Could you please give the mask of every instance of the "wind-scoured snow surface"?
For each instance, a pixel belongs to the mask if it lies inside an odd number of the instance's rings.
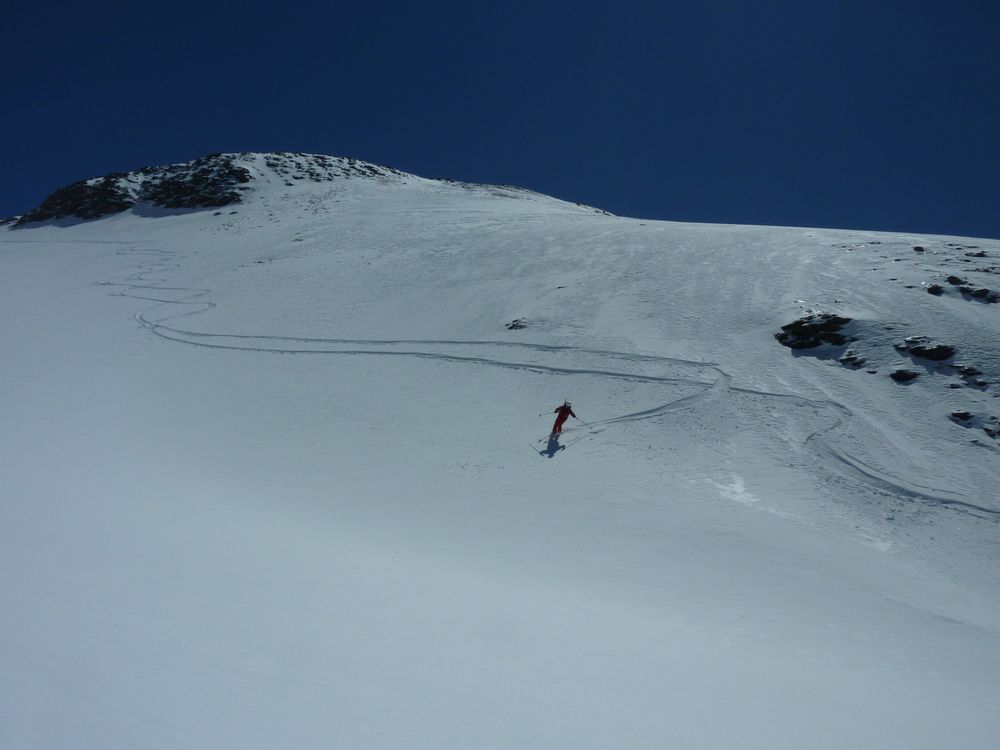
[[[1000,287],[1000,242],[850,231],[680,224],[620,218],[522,190],[433,181],[387,170],[352,170],[304,180],[310,157],[242,154],[226,157],[250,175],[236,204],[202,210],[161,209],[142,203],[94,221],[59,219],[0,229],[0,307],[3,311],[0,455],[0,746],[7,748],[997,748],[1000,735],[1000,442],[990,433],[1000,412],[1000,308],[944,279],[960,275],[968,290]],[[774,340],[782,326],[812,311],[849,317],[849,345],[792,351]],[[892,346],[917,334],[956,347],[948,363],[922,360]],[[568,397],[579,417],[558,443],[545,442],[554,409]],[[866,363],[856,368],[837,361],[849,346]],[[919,376],[905,384],[888,376],[904,366]]]

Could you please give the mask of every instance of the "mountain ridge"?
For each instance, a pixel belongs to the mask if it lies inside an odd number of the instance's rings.
[[[354,177],[403,178],[405,173],[352,158],[289,152],[232,152],[211,154],[184,162],[160,166],[144,166],[128,172],[117,172],[78,181],[54,191],[35,208],[13,219],[14,226],[19,227],[50,220],[72,218],[92,220],[122,212],[143,203],[166,209],[200,209],[217,208],[242,202],[244,193],[268,171],[284,180],[288,187],[301,180],[320,182]]]
[[[77,181],[54,191],[37,206],[24,214],[0,220],[0,224],[20,228],[53,220],[74,219],[89,221],[120,213],[141,205],[170,210],[203,210],[243,203],[245,195],[259,183],[276,181],[288,188],[301,184],[331,182],[353,179],[372,179],[387,183],[420,180],[473,189],[487,188],[522,194],[537,194],[533,190],[510,185],[484,185],[447,178],[426,179],[392,168],[353,158],[300,152],[218,152],[183,162],[159,166],[143,166],[127,172],[114,172]],[[610,212],[577,203],[576,205],[604,214]]]

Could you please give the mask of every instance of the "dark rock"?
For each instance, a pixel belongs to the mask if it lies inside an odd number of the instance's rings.
[[[124,211],[143,201],[164,208],[199,208],[223,206],[240,200],[240,194],[234,186],[251,181],[252,177],[248,170],[235,164],[232,157],[205,157],[185,164],[154,168],[145,167],[132,173],[115,173],[103,177],[78,182],[57,191],[44,200],[40,206],[24,215],[18,222],[18,226],[52,219],[69,218],[92,220]]]
[[[516,319],[505,325],[508,330],[519,330],[527,327],[527,322],[523,319]]]
[[[112,174],[104,177],[77,182],[58,190],[49,196],[36,208],[23,215],[17,222],[15,226],[61,218],[72,217],[89,220],[120,212],[132,207],[136,201],[135,197],[122,183],[121,174]]]
[[[297,180],[305,179],[303,172],[315,181],[345,179],[354,175],[382,179],[403,176],[400,171],[349,159],[297,153],[255,154],[236,154],[212,154],[189,162],[158,167],[142,167],[132,172],[112,174],[78,182],[58,190],[47,198],[37,208],[18,218],[15,227],[22,227],[30,223],[63,218],[90,220],[127,210],[140,203],[171,209],[215,208],[240,202],[247,184],[253,180],[253,175],[248,168],[240,164],[241,159],[263,156],[265,164],[291,186],[290,178]]]
[[[849,350],[837,360],[843,365],[858,368],[864,365],[866,361],[865,359],[852,350]]]
[[[965,378],[970,378],[982,374],[981,370],[971,365],[957,364],[953,367]]]
[[[987,252],[980,250],[977,252],[970,252],[964,254],[968,257],[973,257],[980,258],[987,257]]]
[[[967,281],[958,277],[950,274],[947,278],[948,283],[952,285],[957,286],[963,285],[968,283]]]
[[[182,166],[189,168],[175,169],[167,166],[160,180],[152,182],[143,192],[142,199],[158,206],[169,208],[198,208],[223,206],[240,201],[240,194],[236,186],[252,181],[252,175],[245,167],[237,166],[231,158],[221,157],[206,157]]]
[[[960,422],[964,422],[970,420],[973,415],[971,412],[965,411],[953,411],[949,416],[952,420]]]
[[[814,348],[823,344],[844,345],[847,341],[847,337],[839,332],[851,319],[830,313],[816,313],[803,317],[781,327],[781,332],[775,334],[775,338],[784,345],[794,349],[801,349]]]
[[[919,373],[904,369],[898,369],[891,372],[890,376],[894,381],[903,383],[911,381],[919,376]]]
[[[921,246],[914,246],[913,249],[916,252],[922,253],[925,252],[925,248]]]
[[[914,336],[906,339],[900,344],[894,345],[898,350],[905,351],[914,356],[934,361],[943,361],[953,356],[955,352],[954,347],[948,344],[933,342],[924,336]]]
[[[961,293],[974,299],[981,300],[990,303],[995,303],[1000,302],[1000,293],[987,288],[974,288],[967,286],[963,286],[959,288]]]
[[[933,295],[938,296],[942,296],[944,289],[941,285],[937,284],[932,284],[927,287],[927,292]]]
[[[953,356],[955,351],[954,347],[946,344],[938,344],[925,347],[919,346],[911,348],[910,352],[917,356],[934,361],[943,361]]]

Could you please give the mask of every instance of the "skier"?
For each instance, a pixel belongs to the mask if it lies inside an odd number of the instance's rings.
[[[552,435],[557,435],[561,433],[563,424],[571,416],[576,419],[579,419],[572,410],[570,401],[566,400],[563,404],[555,409],[553,413],[558,414],[552,429]]]

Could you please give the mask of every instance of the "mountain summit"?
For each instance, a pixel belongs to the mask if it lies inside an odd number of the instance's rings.
[[[241,202],[245,192],[251,190],[255,181],[277,179],[290,187],[301,181],[325,182],[356,177],[388,179],[405,177],[403,172],[350,158],[299,153],[264,153],[243,152],[212,154],[183,163],[154,167],[145,166],[130,172],[115,173],[79,181],[54,192],[37,207],[18,218],[15,227],[56,219],[72,218],[91,220],[121,212],[140,204],[167,209],[215,208]]]

